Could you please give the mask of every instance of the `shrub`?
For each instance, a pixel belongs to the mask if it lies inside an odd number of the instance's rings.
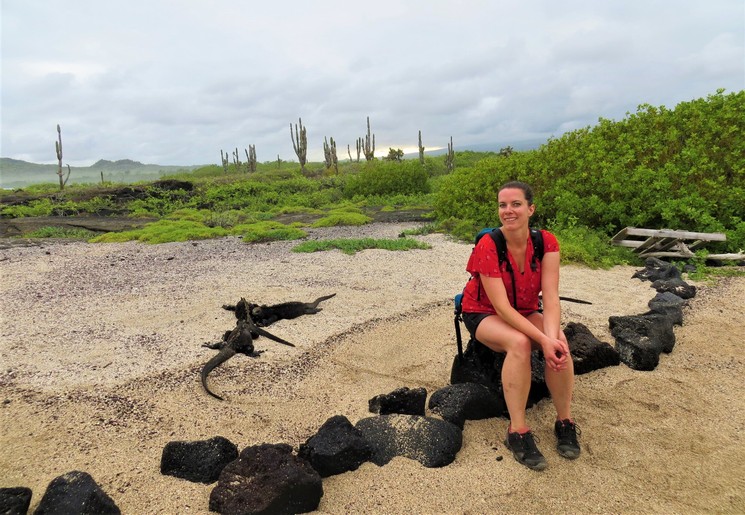
[[[584,226],[571,226],[560,228],[551,229],[559,241],[562,261],[586,265],[591,268],[602,268],[606,269],[618,264],[629,264],[633,262],[639,262],[639,258],[626,248],[611,245],[607,237],[602,231],[592,230]]]
[[[408,238],[388,239],[384,239],[362,238],[363,239],[344,239],[318,240],[308,241],[297,246],[292,249],[293,252],[305,252],[305,253],[338,249],[347,254],[354,254],[357,252],[368,249],[381,249],[393,251],[420,249],[426,250],[432,248],[428,244]]]
[[[331,213],[312,224],[314,228],[339,226],[344,225],[348,225],[357,226],[366,224],[372,221],[370,217],[358,212],[351,212],[337,211]]]
[[[345,185],[344,193],[347,198],[351,198],[357,195],[365,196],[374,195],[393,195],[397,194],[410,195],[420,193],[425,193],[429,192],[428,179],[428,171],[417,161],[409,160],[400,163],[394,162],[384,162],[374,161],[367,163],[363,171],[348,178]]]
[[[307,236],[306,232],[296,227],[288,226],[278,222],[265,221],[249,224],[245,224],[234,227],[231,233],[235,235],[242,235],[243,241],[248,243],[277,240],[293,240],[303,238]]]
[[[1,213],[2,217],[17,218],[24,217],[51,216],[54,206],[50,199],[46,198],[42,199],[34,200],[27,205],[22,205],[8,206],[3,208]]]

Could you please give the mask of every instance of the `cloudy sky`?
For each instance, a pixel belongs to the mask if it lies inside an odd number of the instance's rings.
[[[745,3],[741,0],[379,0],[361,3],[344,0],[64,0],[0,0],[2,25],[2,156],[40,163],[55,163],[56,124],[62,127],[64,162],[79,167],[101,160],[132,159],[147,163],[184,165],[219,163],[221,152],[255,145],[258,161],[295,160],[289,128],[300,118],[307,129],[310,160],[321,161],[324,136],[336,139],[340,160],[365,130],[369,115],[379,155],[390,148],[416,149],[419,129],[426,148],[444,147],[452,136],[455,148],[478,144],[518,147],[522,142],[541,140],[596,123],[600,117],[619,120],[643,103],[672,108],[680,102],[705,97],[722,87],[728,92],[745,90]]]

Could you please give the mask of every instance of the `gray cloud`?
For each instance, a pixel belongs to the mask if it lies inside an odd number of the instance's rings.
[[[369,116],[379,149],[415,147],[419,129],[428,148],[445,146],[452,135],[456,145],[515,142],[552,136],[597,122],[599,117],[619,119],[642,103],[669,106],[713,93],[719,88],[737,92],[745,87],[745,8],[740,0],[720,0],[704,3],[697,0],[604,2],[535,0],[518,4],[505,1],[383,0],[364,10],[340,0],[307,1],[283,0],[264,5],[229,0],[67,1],[64,8],[52,9],[42,0],[4,0],[2,7],[2,155],[37,162],[54,162],[55,124],[62,125],[66,152],[71,164],[90,164],[99,159],[130,159],[161,164],[218,163],[220,151],[256,145],[259,160],[294,159],[288,128],[301,117],[308,131],[311,159],[321,160],[323,137],[334,136],[341,153],[366,131],[365,119]]]

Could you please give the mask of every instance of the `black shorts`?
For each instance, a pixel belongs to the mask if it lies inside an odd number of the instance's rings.
[[[495,314],[487,313],[471,313],[463,312],[461,315],[463,321],[472,338],[475,340],[476,339],[475,334],[478,327],[481,322],[486,318]],[[542,309],[532,312],[525,316],[530,316],[530,314],[537,312],[542,314]]]
[[[463,312],[461,316],[464,323],[471,336],[474,340],[476,339],[475,334],[479,324],[487,317],[494,315],[487,313],[471,313]]]

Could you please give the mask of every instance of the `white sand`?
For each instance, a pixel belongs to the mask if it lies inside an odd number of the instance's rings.
[[[301,444],[331,415],[346,415],[353,423],[368,415],[368,399],[402,386],[427,388],[430,393],[447,384],[455,347],[451,300],[467,279],[464,267],[471,248],[438,235],[416,237],[433,245],[433,249],[402,252],[370,250],[350,256],[337,251],[309,254],[289,252],[296,242],[247,245],[235,238],[164,245],[57,243],[0,250],[1,385],[0,487],[23,486],[33,488],[32,512],[52,479],[73,469],[89,472],[125,513],[206,513],[211,485],[196,484],[159,474],[160,455],[166,442],[224,436],[242,448],[263,442]],[[550,401],[540,402],[528,415],[550,467],[538,474],[517,464],[501,444],[507,423],[501,419],[466,422],[463,448],[452,465],[432,470],[402,457],[381,468],[367,462],[359,470],[325,479],[320,513],[485,513],[489,512],[654,513],[745,513],[745,461],[742,345],[745,279],[724,280],[716,287],[698,284],[700,291],[685,312],[684,326],[676,329],[677,345],[653,372],[638,372],[621,365],[577,377],[574,413],[582,432],[583,456],[572,463],[555,454]],[[210,374],[211,389],[227,398],[224,403],[207,396],[199,383],[199,370],[215,352],[201,347],[234,326],[234,316],[220,307],[244,297],[253,302],[309,301],[335,291],[321,313],[275,324],[269,331],[298,345],[292,349],[259,337],[255,347],[265,351],[257,360],[238,355]],[[608,316],[641,313],[655,293],[649,283],[630,278],[636,268],[618,267],[605,272],[568,265],[562,268],[561,294],[593,301],[592,306],[563,303],[563,322],[581,322],[609,343]],[[375,224],[361,228],[338,228],[315,231],[310,237],[393,237],[416,224]]]

